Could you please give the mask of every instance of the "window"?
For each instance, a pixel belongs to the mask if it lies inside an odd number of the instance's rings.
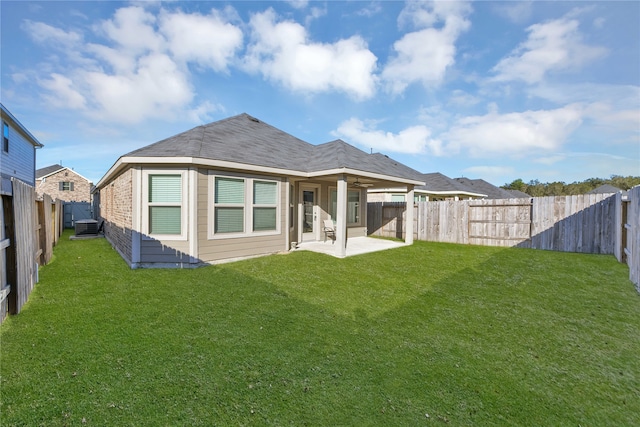
[[[59,184],[59,190],[62,191],[74,191],[74,184],[73,182],[69,182],[61,181]]]
[[[356,225],[360,223],[360,190],[347,190],[347,225]],[[330,213],[331,217],[335,220],[337,217],[337,189],[330,189]]]
[[[222,176],[212,176],[210,183],[213,188],[213,216],[211,220],[213,235],[232,237],[242,235],[278,232],[278,224],[279,216],[278,201],[279,187],[277,181],[271,181],[254,178],[246,178]]]
[[[268,181],[259,181],[255,180],[253,183],[253,231],[261,231],[276,230],[277,220],[277,183]]]
[[[406,199],[404,194],[392,194],[391,197],[391,202],[405,202]]]
[[[179,174],[148,174],[148,228],[149,234],[174,235],[182,235],[182,176]]]
[[[423,194],[415,194],[414,197],[414,201],[417,202],[426,202],[427,200],[427,195]]]
[[[240,233],[244,232],[244,212],[245,194],[244,196],[245,183],[243,179],[215,177],[214,202],[214,233]]]
[[[9,127],[7,123],[3,121],[3,151],[7,153],[9,152]]]

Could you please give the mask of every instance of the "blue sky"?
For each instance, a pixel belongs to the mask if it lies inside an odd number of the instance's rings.
[[[96,183],[122,154],[197,126],[245,112],[315,145],[339,138],[366,151],[382,152],[422,172],[440,172],[451,177],[482,178],[498,186],[516,179],[570,182],[613,175],[640,175],[640,1],[489,2],[301,1],[185,2],[1,1],[1,102],[46,146],[37,152],[37,168],[62,162]]]

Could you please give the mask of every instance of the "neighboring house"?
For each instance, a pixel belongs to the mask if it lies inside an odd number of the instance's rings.
[[[434,173],[421,174],[421,178],[425,183],[425,185],[415,187],[414,192],[414,202],[429,201],[458,200],[463,200],[483,198],[487,195],[472,189],[438,172]],[[402,187],[395,188],[389,188],[369,189],[368,201],[373,202],[407,202],[407,189]]]
[[[602,194],[619,193],[623,193],[623,195],[626,195],[626,192],[621,189],[616,187],[609,184],[604,184],[588,192],[587,194]]]
[[[11,195],[11,178],[14,177],[30,185],[35,185],[35,177],[36,149],[44,147],[6,108],[3,104],[0,104],[0,108],[2,124],[2,142],[0,148],[0,191],[2,194]]]
[[[36,190],[38,197],[42,197],[43,194],[47,194],[54,199],[62,200],[68,202],[91,202],[91,191],[92,183],[87,179],[72,169],[61,165],[54,165],[36,170]]]
[[[366,236],[367,188],[398,186],[411,187],[424,184],[418,172],[381,154],[368,154],[340,140],[314,146],[246,114],[236,116],[198,127],[126,154],[118,159],[95,187],[100,201],[100,219],[104,221],[105,235],[131,267],[174,266],[185,267],[288,251],[296,242],[324,239],[323,221],[331,218],[335,224],[335,250],[337,256],[345,256],[347,237]],[[407,244],[413,241],[413,209],[407,212]]]
[[[531,198],[532,196],[526,193],[519,190],[505,189],[510,195],[511,198]]]
[[[461,177],[459,178],[455,178],[456,181],[477,192],[485,194],[487,199],[497,199],[520,198],[513,195],[509,191],[499,187],[495,186],[484,180],[480,179],[472,179]],[[532,196],[526,195],[524,197],[530,197]]]

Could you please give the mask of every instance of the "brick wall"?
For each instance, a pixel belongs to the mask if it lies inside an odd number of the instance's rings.
[[[105,236],[120,253],[128,263],[131,263],[132,255],[132,179],[133,171],[130,169],[124,172],[100,190],[100,212],[101,218],[104,222]]]
[[[69,169],[64,169],[45,178],[44,181],[37,179],[36,188],[37,197],[41,198],[44,194],[48,194],[55,200],[61,200],[71,202],[91,202],[91,188],[92,184],[88,180]],[[69,190],[60,190],[60,182],[66,182],[73,183],[73,191]]]

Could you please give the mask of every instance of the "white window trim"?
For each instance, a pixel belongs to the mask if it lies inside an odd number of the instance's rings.
[[[281,201],[281,179],[251,175],[231,174],[221,173],[217,171],[209,171],[208,182],[208,194],[209,198],[208,207],[208,239],[215,240],[264,236],[275,235],[281,235],[281,230],[282,206]],[[215,178],[227,178],[240,179],[244,180],[244,191],[245,200],[244,204],[229,204],[224,206],[235,207],[242,207],[244,212],[244,232],[232,233],[215,233]],[[253,207],[276,207],[276,230],[253,231]],[[272,182],[276,184],[276,201],[275,205],[253,204],[253,185],[254,181]]]
[[[347,227],[357,227],[363,225],[363,213],[362,209],[363,209],[362,205],[363,194],[362,190],[358,189],[356,190],[347,188],[347,198],[350,191],[359,191],[359,214],[358,218],[359,218],[358,222],[351,223],[347,222]],[[337,195],[337,187],[333,186],[329,186],[329,203],[328,210],[331,214],[331,195],[332,191],[336,191]],[[331,218],[335,222],[338,218]],[[348,206],[346,211],[348,212]],[[348,205],[348,199],[347,202]]]
[[[179,169],[144,169],[142,172],[142,228],[143,240],[178,241],[184,241],[188,240],[188,207],[188,175],[187,170]],[[181,175],[181,204],[176,203],[174,206],[180,205],[181,209],[181,234],[151,234],[149,231],[149,207],[157,204],[149,203],[149,175]],[[162,203],[158,203],[157,206],[169,206],[172,204]]]

